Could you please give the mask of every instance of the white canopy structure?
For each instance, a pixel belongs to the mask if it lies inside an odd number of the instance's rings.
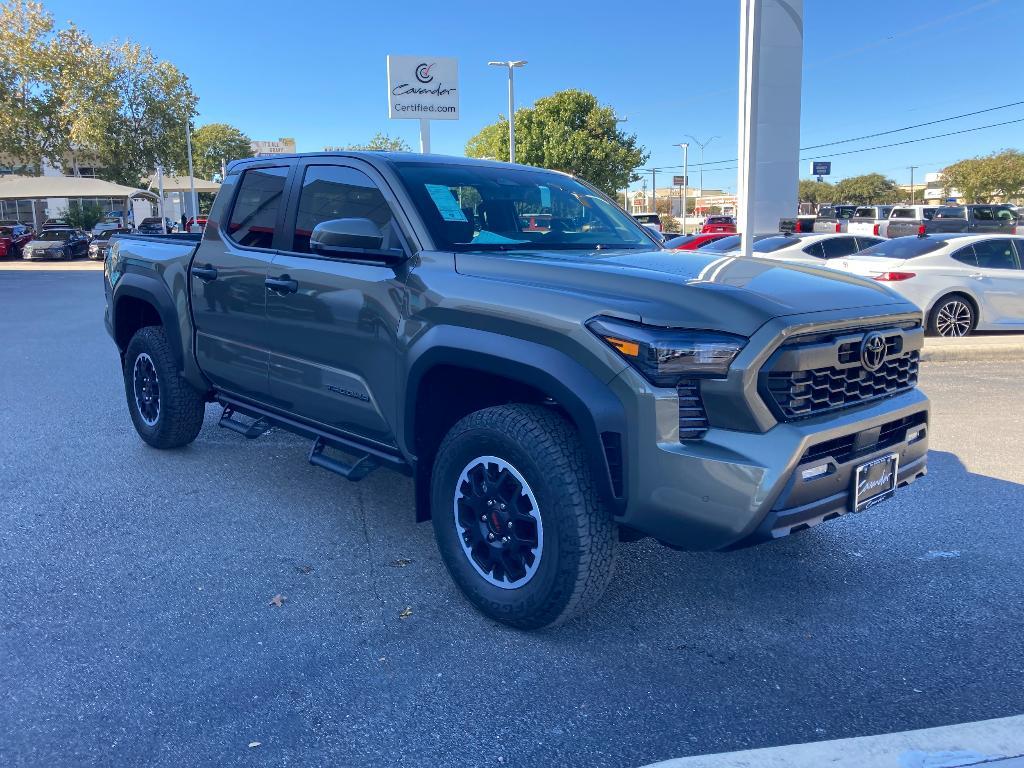
[[[90,198],[97,197],[123,198],[127,199],[139,196],[154,199],[155,195],[144,190],[121,185],[95,178],[59,176],[37,176],[3,175],[0,179],[0,199]]]
[[[180,176],[164,175],[163,180],[163,186],[165,193],[174,192],[191,192],[190,179],[188,176]],[[215,193],[220,189],[220,184],[216,182],[203,179],[196,177],[194,181],[196,193]],[[155,175],[147,180],[149,189],[155,192],[158,187],[158,180]]]

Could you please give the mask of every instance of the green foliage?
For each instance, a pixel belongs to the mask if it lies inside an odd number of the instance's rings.
[[[943,172],[943,178],[946,195],[952,187],[958,189],[964,200],[970,202],[992,202],[998,199],[1005,200],[1013,200],[1024,197],[1024,153],[1014,150],[1005,150],[991,155],[962,160],[947,167]]]
[[[221,171],[222,162],[227,163],[237,159],[252,157],[251,140],[247,135],[233,126],[223,123],[212,123],[197,128],[192,135],[194,173],[199,178],[210,179]]]
[[[405,140],[399,137],[392,137],[388,134],[377,132],[369,142],[361,145],[357,144],[347,146],[346,149],[356,151],[403,151],[408,152],[412,149]]]
[[[799,181],[799,187],[798,194],[799,202],[805,202],[817,205],[830,202],[834,202],[836,193],[833,185],[827,182],[819,182],[815,180],[808,180],[804,179]]]
[[[158,60],[151,51],[131,42],[97,45],[73,24],[64,29],[57,29],[51,16],[40,3],[23,0],[0,0],[0,154],[36,165],[44,158],[63,164],[100,166],[106,179],[135,185],[159,163],[169,168],[182,168],[185,156],[185,126],[195,113],[197,100],[185,76],[172,64]]]
[[[894,180],[887,178],[881,174],[872,173],[847,178],[840,181],[834,185],[835,198],[832,202],[848,202],[854,204],[883,204],[900,202],[905,196]]]
[[[70,226],[87,231],[91,230],[103,217],[104,211],[102,207],[95,203],[88,203],[83,206],[78,200],[71,200],[69,204],[66,215],[64,217]]]
[[[628,135],[618,129],[614,110],[608,106],[602,106],[592,94],[579,90],[564,90],[540,99],[531,107],[517,110],[515,116],[516,142],[516,162],[567,172],[587,181],[612,197],[628,183],[640,178],[634,171],[646,162],[649,155],[633,135]],[[507,160],[509,156],[508,126],[507,117],[501,117],[496,123],[486,126],[466,143],[466,156]]]
[[[672,214],[672,201],[666,198],[658,198],[656,201],[656,210],[660,217],[664,231],[674,233],[680,231],[680,223]]]

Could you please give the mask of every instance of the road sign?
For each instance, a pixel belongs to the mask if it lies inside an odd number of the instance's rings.
[[[814,176],[826,176],[831,174],[831,161],[812,161],[811,164],[810,174]]]
[[[673,186],[687,186],[688,184],[687,176],[681,175],[673,175]]]

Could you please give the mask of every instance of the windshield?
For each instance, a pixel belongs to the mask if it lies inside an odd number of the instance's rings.
[[[591,250],[597,248],[650,249],[654,244],[643,228],[606,197],[572,178],[549,171],[486,166],[401,162],[395,166],[426,224],[438,248],[460,251],[477,250],[523,250],[530,249]]]
[[[966,219],[967,217],[965,208],[961,207],[944,207],[936,210],[934,216],[937,219]]]
[[[878,244],[859,252],[856,256],[891,258],[905,260],[930,253],[942,247],[946,241],[929,239],[925,237],[903,237],[883,241]]]
[[[44,231],[36,238],[41,241],[65,241],[71,236],[72,232],[69,230],[52,229]]]

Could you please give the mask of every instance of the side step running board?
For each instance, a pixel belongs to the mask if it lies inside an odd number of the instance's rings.
[[[231,406],[225,405],[223,411],[222,415],[218,423],[220,427],[225,428],[242,435],[248,439],[254,439],[260,436],[269,430],[273,426],[268,421],[262,418],[257,419],[249,423],[244,422],[234,418],[235,411]]]
[[[351,481],[356,482],[362,479],[379,466],[377,462],[368,454],[364,454],[351,465],[323,454],[327,446],[322,437],[317,437],[314,441],[308,459],[310,463],[338,474]]]

